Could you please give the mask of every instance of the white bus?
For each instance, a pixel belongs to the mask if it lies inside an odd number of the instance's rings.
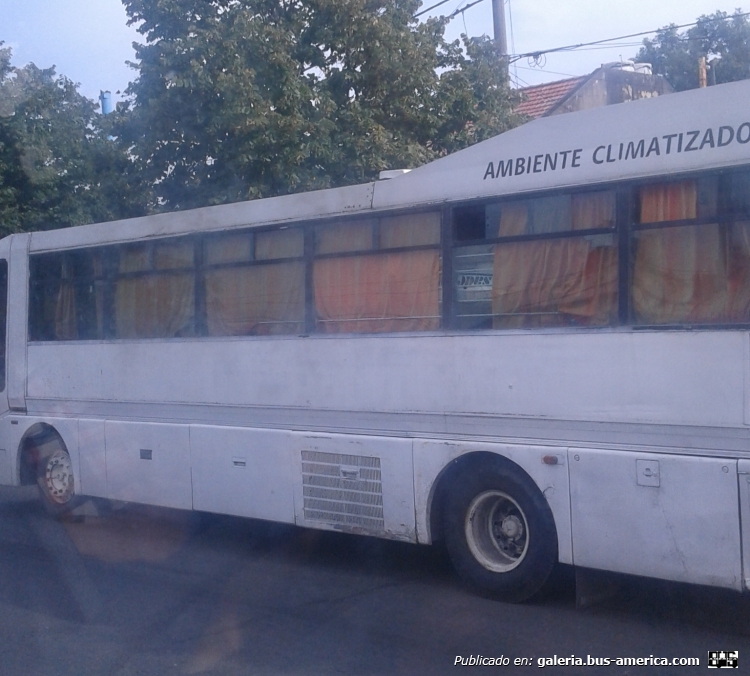
[[[750,81],[538,120],[398,177],[369,184],[74,228],[14,235],[0,241],[1,357],[0,484],[39,484],[42,500],[56,514],[70,509],[84,496],[220,513],[427,544],[443,539],[459,574],[476,589],[505,600],[524,600],[541,588],[555,563],[743,590],[750,585],[750,107]]]

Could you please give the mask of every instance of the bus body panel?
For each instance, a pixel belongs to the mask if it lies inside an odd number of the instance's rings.
[[[80,464],[80,479],[78,484],[82,493],[89,496],[104,498],[109,497],[107,481],[105,420],[101,419],[78,419],[79,445],[78,452]]]
[[[740,517],[742,537],[742,563],[743,583],[745,589],[750,589],[750,459],[742,459],[737,462],[738,468],[738,474],[740,505]]]
[[[190,425],[190,444],[193,484],[193,508],[198,510],[271,520],[286,523],[295,523],[293,486],[296,476],[291,433],[286,431],[207,425]]]
[[[737,462],[718,458],[704,458],[571,448],[568,452],[570,476],[574,564],[585,567],[742,590],[743,584],[738,505]]]
[[[190,453],[190,435],[188,426],[159,423],[105,421],[105,436],[108,496],[111,499],[136,502],[181,509],[191,509],[193,505]]]
[[[13,235],[10,239],[11,258],[9,268],[8,336],[7,369],[7,395],[10,408],[17,411],[24,411],[27,380],[27,329],[28,281],[28,248],[30,235]]]
[[[130,414],[149,419],[148,405],[160,402],[173,404],[272,407],[321,410],[461,414],[546,419],[744,428],[746,398],[743,368],[748,341],[746,332],[575,331],[537,334],[508,333],[453,335],[397,335],[230,340],[204,339],[193,340],[38,343],[29,345],[28,399],[92,402],[129,402],[139,405]]]

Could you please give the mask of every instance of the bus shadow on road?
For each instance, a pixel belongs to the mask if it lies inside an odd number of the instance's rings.
[[[423,595],[471,596],[455,575],[443,546],[424,547],[374,538],[234,517],[181,511],[133,504],[101,505],[98,511],[76,520],[57,522],[47,516],[30,493],[24,497],[0,495],[0,572],[6,582],[0,589],[0,602],[69,621],[120,623],[116,610],[101,614],[105,598],[109,608],[119,608],[118,595],[131,593],[146,577],[177,580],[204,595],[208,604],[226,604],[227,595],[257,602],[258,591],[247,592],[251,579],[263,579],[270,588],[279,588],[278,603],[303,607],[331,594],[315,590],[330,584],[339,589],[341,599],[385,586],[415,587]],[[750,635],[750,597],[733,591],[601,572],[611,583],[612,593],[578,612],[595,616],[674,624],[741,635]],[[560,565],[543,591],[527,605],[572,610],[576,604],[574,569]],[[165,588],[159,592],[166,598],[171,592]]]

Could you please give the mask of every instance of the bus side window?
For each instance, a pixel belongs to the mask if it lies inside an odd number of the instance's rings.
[[[57,254],[43,254],[30,257],[29,340],[64,340],[95,339],[103,337],[104,307],[104,284],[100,250],[83,250]]]
[[[725,198],[721,209],[726,213],[750,219],[750,172],[742,172],[740,173],[734,173],[727,176],[728,189],[725,192]]]
[[[615,196],[613,191],[598,191],[485,204],[483,228],[478,227],[477,206],[456,210],[454,224],[453,274],[454,320],[457,328],[469,329],[492,328],[537,328],[555,326],[605,326],[615,323],[617,308],[617,250],[615,232]],[[469,235],[468,223],[475,223],[470,233],[474,241],[463,244],[462,235]]]
[[[115,334],[117,338],[166,338],[195,335],[195,296],[194,243],[192,239],[178,239],[165,242],[119,246],[114,291],[114,314]]]
[[[717,175],[676,182],[655,183],[639,188],[639,208],[633,233],[631,291],[632,318],[635,323],[648,325],[681,324],[744,324],[750,320],[750,184],[748,173],[726,174],[720,187]]]
[[[313,291],[317,330],[326,333],[367,333],[436,330],[440,323],[440,212],[428,212],[387,218],[319,226],[315,229],[316,255],[313,265]]]
[[[206,295],[206,323],[208,336],[276,335],[297,334],[304,332],[305,288],[304,235],[302,228],[286,228],[272,230],[228,234],[212,237],[206,241],[204,275]]]

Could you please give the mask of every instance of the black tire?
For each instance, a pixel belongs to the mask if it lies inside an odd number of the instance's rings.
[[[540,590],[548,578],[558,559],[557,536],[553,516],[546,499],[528,476],[513,464],[499,462],[466,468],[448,488],[444,514],[445,539],[447,548],[454,566],[462,579],[481,594],[504,601],[517,603],[527,600]]]
[[[66,517],[78,503],[76,498],[74,480],[70,456],[64,448],[57,448],[40,455],[37,466],[37,483],[42,504],[48,513],[57,518]]]

